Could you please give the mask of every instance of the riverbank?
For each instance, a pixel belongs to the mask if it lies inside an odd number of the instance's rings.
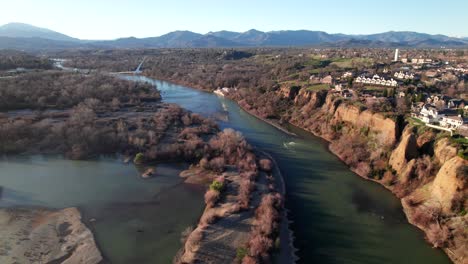
[[[16,208],[14,209],[0,209],[0,263],[58,263],[71,264],[75,263],[90,264],[96,264],[101,262],[103,258],[96,245],[92,232],[82,223],[80,212],[75,208],[68,208],[61,210],[55,211],[47,209],[37,209]]]

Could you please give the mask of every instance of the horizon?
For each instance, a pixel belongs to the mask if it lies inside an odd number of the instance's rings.
[[[105,0],[94,3],[90,0],[84,0],[79,3],[68,1],[49,0],[43,1],[21,0],[12,2],[0,0],[2,7],[0,14],[0,24],[23,23],[52,30],[76,38],[86,40],[111,40],[130,37],[142,38],[160,36],[175,31],[189,31],[203,34],[224,30],[228,31],[243,32],[254,29],[264,32],[291,30],[323,31],[332,34],[363,35],[375,34],[392,31],[408,31],[434,35],[438,34],[453,37],[467,37],[468,33],[464,27],[468,22],[468,17],[463,14],[468,7],[468,3],[458,3],[454,0],[447,0],[442,7],[434,0],[409,3],[402,0],[396,0],[384,8],[377,6],[370,0],[359,0],[353,1],[335,0],[331,3],[311,3],[304,0],[294,0],[286,4],[273,1],[262,0],[252,3],[245,0],[220,4],[213,0],[206,0],[195,3],[187,1],[177,1],[177,3],[163,3],[159,1],[139,0],[130,2],[123,0],[112,1]],[[452,14],[450,20],[426,19],[430,16],[435,16],[448,11]]]

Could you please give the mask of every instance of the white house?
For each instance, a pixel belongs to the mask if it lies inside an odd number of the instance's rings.
[[[424,123],[433,123],[441,121],[444,115],[439,113],[439,112],[434,106],[427,104],[425,104],[422,108],[417,118],[421,119]]]
[[[345,72],[342,76],[342,78],[346,78],[354,76],[353,75],[353,73],[348,71],[349,72]]]
[[[394,77],[398,79],[414,79],[414,74],[410,73],[403,73],[401,70],[400,72],[396,72],[394,73]]]
[[[360,76],[356,78],[354,82],[357,83],[369,84],[385,86],[389,86],[394,87],[398,86],[398,85],[397,81],[393,79],[387,80],[386,80],[382,77],[378,76],[380,75],[375,74],[372,78],[368,78],[363,75]]]
[[[456,116],[444,116],[440,122],[441,125],[447,128],[449,128],[455,130],[461,127],[466,122],[462,116],[460,115]]]

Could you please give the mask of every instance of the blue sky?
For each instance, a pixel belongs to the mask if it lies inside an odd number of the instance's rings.
[[[176,30],[189,30],[200,33],[221,30],[244,31],[254,28],[262,31],[296,29],[320,30],[332,33],[361,34],[377,33],[391,30],[400,31],[415,31],[433,34],[443,34],[453,36],[468,36],[468,0],[447,0],[443,1],[429,0],[397,0],[380,2],[369,0],[310,0],[238,0],[234,1],[212,0],[171,0],[167,1],[155,0],[0,0],[0,25],[12,22],[21,22],[52,29],[71,36],[84,39],[109,39],[132,36],[141,37],[158,36]]]

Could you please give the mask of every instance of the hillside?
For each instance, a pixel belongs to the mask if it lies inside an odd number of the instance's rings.
[[[38,27],[27,24],[21,23],[9,23],[0,27],[0,37],[21,38],[38,38],[54,40],[59,41],[79,41],[79,40],[58,32],[49,29],[43,28]]]

